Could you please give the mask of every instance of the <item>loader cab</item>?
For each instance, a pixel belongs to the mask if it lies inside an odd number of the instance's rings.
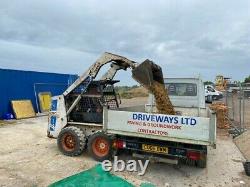
[[[120,82],[116,80],[100,80],[96,81],[92,81],[85,92],[84,94],[83,92],[81,99],[77,105],[75,107],[68,117],[68,121],[70,122],[91,123],[100,123],[100,125],[103,121],[103,107],[105,106],[110,109],[114,109],[119,108],[119,97],[118,99],[116,92],[115,94],[114,84],[118,82]],[[71,106],[74,101],[79,94],[81,93],[82,87],[81,85],[66,97],[68,98],[64,100],[68,103],[66,103],[66,107],[67,107]]]

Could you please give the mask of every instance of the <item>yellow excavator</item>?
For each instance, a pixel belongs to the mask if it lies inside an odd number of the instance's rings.
[[[227,88],[228,81],[232,78],[225,77],[222,75],[217,75],[215,79],[215,89],[219,91],[225,91]]]

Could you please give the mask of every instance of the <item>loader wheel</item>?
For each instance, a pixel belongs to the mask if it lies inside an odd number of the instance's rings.
[[[112,155],[112,141],[110,137],[105,134],[101,132],[97,132],[99,133],[94,134],[89,138],[88,143],[88,151],[91,156],[96,160],[101,162],[101,161],[109,159]]]
[[[83,151],[85,147],[86,143],[86,140],[84,132],[79,128],[77,127],[71,126],[63,129],[61,131],[57,139],[57,144],[59,148],[59,149],[64,155],[71,156],[76,156],[80,155]]]

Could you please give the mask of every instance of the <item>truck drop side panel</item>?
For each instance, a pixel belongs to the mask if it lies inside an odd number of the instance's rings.
[[[210,118],[202,117],[193,117],[187,116],[169,115],[155,114],[136,112],[119,111],[109,110],[105,109],[104,114],[104,127],[107,133],[121,135],[125,136],[138,137],[159,140],[176,142],[192,144],[201,145],[211,145],[215,147],[216,129],[216,119],[215,114],[211,113]]]

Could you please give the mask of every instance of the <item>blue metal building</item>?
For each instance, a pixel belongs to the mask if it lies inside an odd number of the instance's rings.
[[[14,70],[4,69],[0,69],[0,86],[1,90],[0,95],[0,118],[3,118],[3,115],[7,113],[13,113],[10,102],[11,100],[30,99],[36,112],[38,112],[37,101],[36,95],[40,92],[51,92],[52,96],[62,94],[65,89],[71,84],[72,84],[77,77],[77,75],[61,74],[41,72],[27,71]]]

